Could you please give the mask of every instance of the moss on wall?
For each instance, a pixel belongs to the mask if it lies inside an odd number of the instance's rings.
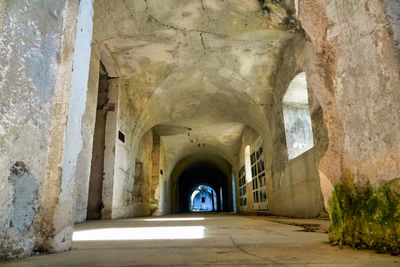
[[[373,186],[368,182],[363,186],[355,186],[352,175],[350,171],[347,171],[342,175],[340,183],[335,186],[333,194],[329,202],[331,222],[332,222],[329,232],[329,238],[332,243],[339,244],[346,244],[358,248],[373,248],[380,252],[396,254],[400,254],[400,179],[393,180],[385,183],[379,186]]]

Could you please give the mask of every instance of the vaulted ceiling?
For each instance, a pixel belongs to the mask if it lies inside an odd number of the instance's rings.
[[[117,65],[127,97],[125,106],[131,110],[132,124],[138,137],[156,125],[162,125],[164,130],[170,126],[172,132],[177,127],[190,128],[192,136],[196,139],[193,143],[188,139],[186,130],[162,137],[165,147],[168,160],[173,164],[187,155],[201,153],[218,155],[232,163],[236,161],[242,132],[247,125],[260,132],[267,129],[265,110],[260,107],[270,102],[274,90],[272,81],[280,63],[283,48],[296,34],[297,26],[293,1],[271,1],[245,0],[114,0],[95,0],[94,45],[105,44]],[[199,144],[206,145],[199,151]]]

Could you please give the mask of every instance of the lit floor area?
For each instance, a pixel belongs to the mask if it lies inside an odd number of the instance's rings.
[[[241,216],[230,214],[185,214],[178,216],[150,217],[107,221],[91,221],[77,226],[74,235],[73,250],[61,254],[41,255],[22,260],[10,261],[2,264],[9,266],[100,266],[171,265],[179,266],[194,265],[224,265],[228,266],[239,265],[288,265],[293,266],[318,265],[385,266],[400,266],[400,257],[378,254],[373,251],[365,250],[357,250],[346,247],[332,246],[327,242],[327,234],[320,232],[305,232],[304,228],[283,223],[274,222],[277,218],[267,217]],[[297,220],[303,223],[309,222],[315,225],[315,220]],[[291,223],[289,219],[281,222]]]

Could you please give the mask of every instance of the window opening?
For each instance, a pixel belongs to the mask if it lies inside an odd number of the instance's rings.
[[[283,99],[283,109],[285,132],[288,155],[289,160],[294,158],[302,154],[313,147],[314,147],[311,120],[309,109],[306,76],[304,72],[302,72],[295,77],[291,82],[287,90]]]
[[[123,143],[125,143],[125,135],[120,131],[119,130],[119,134],[118,137],[119,135],[119,140]]]
[[[237,212],[236,195],[235,180],[234,168],[233,170],[232,168],[232,182],[233,198],[233,212],[235,213]]]
[[[250,157],[251,159],[250,153],[251,155],[251,150],[250,145],[247,145],[245,149],[245,168],[246,174],[245,172],[246,178],[246,183],[250,183],[252,180],[252,176],[251,161]]]
[[[216,211],[217,209],[217,196],[215,192],[210,186],[204,185],[200,185],[196,187],[195,188],[190,197],[190,211],[193,212],[205,212]]]
[[[221,186],[220,188],[220,204],[221,202],[220,206],[221,204],[221,209],[219,210],[223,211],[223,191]]]
[[[240,205],[239,210],[242,211],[247,211],[247,198],[246,183],[245,166],[242,166],[240,170],[239,171],[239,207]]]
[[[267,188],[265,171],[263,147],[263,142],[260,136],[253,145],[251,152],[251,162],[252,180],[253,194],[254,210],[268,210]]]

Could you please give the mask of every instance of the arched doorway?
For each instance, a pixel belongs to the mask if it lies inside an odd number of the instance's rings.
[[[207,185],[201,184],[203,185],[196,186],[190,196],[190,200],[189,209],[192,212],[207,212],[216,211],[217,209],[217,198],[215,189]]]
[[[233,211],[233,196],[231,176],[231,172],[228,174],[218,166],[204,160],[200,160],[189,164],[181,173],[176,175],[173,172],[173,177],[171,191],[172,192],[171,199],[174,202],[173,213],[191,212],[201,212],[214,211],[218,212],[223,211]],[[229,169],[231,170],[231,166],[227,162]]]

